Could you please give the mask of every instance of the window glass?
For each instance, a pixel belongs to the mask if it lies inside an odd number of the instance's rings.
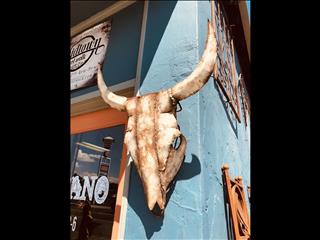
[[[71,210],[70,221],[71,240],[86,239],[95,240],[111,238],[112,229],[115,207],[117,192],[119,172],[124,138],[124,125],[107,128],[71,135],[71,171],[70,182],[71,186],[70,191]]]

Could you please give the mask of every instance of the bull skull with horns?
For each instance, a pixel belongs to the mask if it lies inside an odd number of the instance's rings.
[[[212,24],[208,20],[208,31],[205,49],[201,60],[195,69],[188,77],[171,88],[158,92],[130,98],[119,96],[111,92],[105,84],[101,70],[101,65],[98,66],[97,79],[99,89],[102,97],[111,107],[121,111],[127,111],[129,118],[124,141],[128,148],[142,182],[148,207],[155,215],[162,215],[164,211],[166,202],[166,195],[169,185],[173,180],[181,166],[185,153],[187,141],[183,134],[179,131],[176,116],[177,103],[182,100],[198,92],[209,79],[214,67],[217,54],[216,47],[216,40]],[[179,138],[180,143],[177,149],[172,146],[173,142]]]

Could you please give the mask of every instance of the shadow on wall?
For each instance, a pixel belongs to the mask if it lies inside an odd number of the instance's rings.
[[[178,1],[150,1],[149,4],[145,41],[142,65],[141,79],[140,86],[142,85],[149,70],[154,57],[169,21],[176,5]],[[135,167],[131,168],[128,202],[130,206],[139,217],[145,229],[146,238],[149,239],[153,236],[154,232],[160,231],[163,224],[163,217],[159,218],[152,214],[147,205],[142,185],[140,178]],[[201,166],[198,157],[192,154],[192,161],[189,163],[183,163],[167,194],[167,205],[176,185],[176,181],[189,179],[201,173]],[[165,211],[164,215],[166,215]]]
[[[154,232],[160,231],[163,224],[163,217],[159,218],[153,215],[148,209],[143,190],[141,181],[135,167],[131,168],[130,184],[131,186],[129,195],[128,202],[130,206],[135,212],[139,217],[144,227],[147,239],[149,239],[153,236]],[[177,181],[189,179],[201,173],[201,165],[199,160],[196,155],[192,154],[192,161],[189,163],[184,162],[182,165],[167,194],[167,204],[169,203],[170,199],[175,187]],[[164,216],[165,218],[166,213],[165,211]]]
[[[178,1],[150,1],[149,4],[148,16],[146,30],[146,34],[144,48],[143,59],[142,64],[141,79],[140,86],[141,86],[148,72],[153,59],[163,35],[166,28],[171,17],[173,11]]]
[[[233,130],[237,138],[238,138],[238,130],[237,121],[234,115],[234,120],[232,120],[232,118],[231,114],[234,114],[231,109],[231,108],[228,103],[227,103],[223,94],[215,80],[213,79],[215,89],[216,89],[219,95],[219,97],[222,103],[228,119],[231,127]]]

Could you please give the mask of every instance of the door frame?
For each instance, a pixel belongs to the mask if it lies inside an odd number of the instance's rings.
[[[124,135],[126,131],[128,116],[126,112],[121,112],[117,110],[110,108],[100,110],[81,115],[70,117],[70,125],[71,135],[90,131],[105,128],[114,127],[120,125],[125,125]],[[124,192],[126,169],[128,158],[126,145],[123,143],[119,174],[119,176],[116,203],[112,229],[111,239],[119,239],[119,229],[123,226],[120,226],[120,220],[123,194]],[[127,209],[122,209],[125,211]]]

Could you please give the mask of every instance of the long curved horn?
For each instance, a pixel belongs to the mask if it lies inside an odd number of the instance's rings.
[[[216,60],[217,54],[217,44],[212,24],[208,19],[208,31],[206,43],[205,50],[199,63],[193,72],[185,79],[181,82],[176,84],[175,86],[171,88],[171,95],[177,100],[182,100],[194,94],[199,91],[208,80],[210,76],[213,71]]]
[[[117,95],[110,91],[106,85],[104,81],[103,76],[101,69],[101,65],[99,64],[98,63],[97,81],[101,96],[105,102],[111,106],[111,107],[116,109],[122,111],[126,110],[126,104],[127,98],[122,96]]]

